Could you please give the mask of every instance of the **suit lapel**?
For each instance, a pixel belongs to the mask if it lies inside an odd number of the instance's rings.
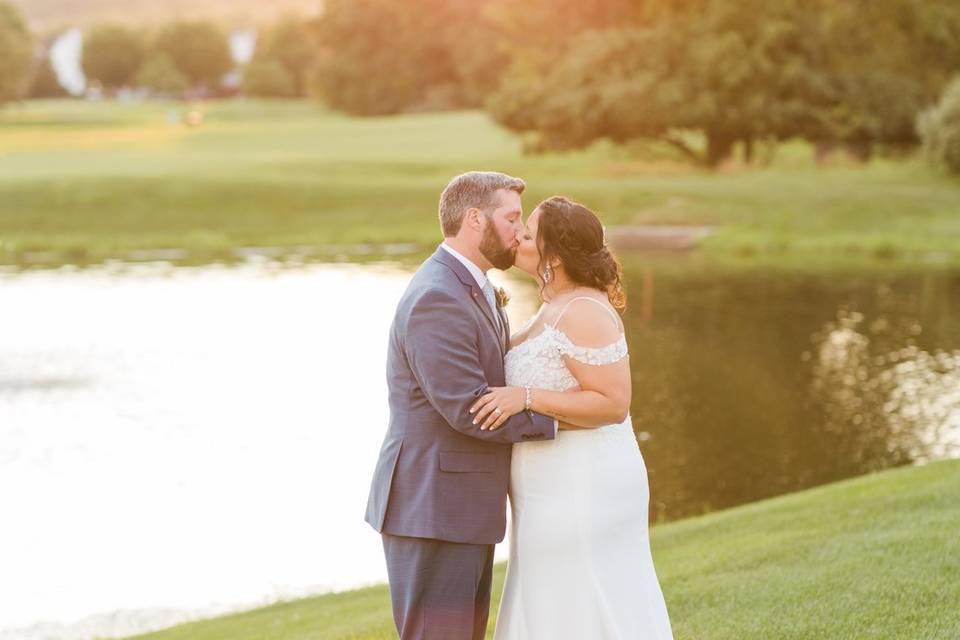
[[[472,300],[477,305],[498,338],[498,344],[503,355],[506,351],[502,334],[498,326],[486,297],[473,276],[461,262],[440,246],[432,257],[452,270],[464,286],[469,289]]]

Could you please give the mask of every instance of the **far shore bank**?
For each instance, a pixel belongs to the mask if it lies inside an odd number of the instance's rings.
[[[348,118],[307,101],[226,101],[203,103],[204,126],[188,129],[166,122],[167,111],[183,105],[160,102],[130,104],[53,101],[27,101],[0,113],[0,265],[19,267],[98,264],[108,260],[164,259],[196,263],[232,260],[252,250],[326,260],[362,260],[373,254],[396,255],[434,246],[439,240],[436,198],[451,176],[470,169],[497,169],[526,179],[524,202],[527,214],[541,199],[560,193],[581,201],[597,212],[623,250],[686,250],[705,259],[750,264],[862,263],[960,265],[960,182],[930,169],[919,155],[877,159],[865,164],[844,160],[818,165],[808,144],[784,143],[769,166],[732,165],[714,173],[685,164],[660,145],[621,147],[601,142],[582,152],[524,155],[521,141],[476,111],[415,114],[386,118]]]

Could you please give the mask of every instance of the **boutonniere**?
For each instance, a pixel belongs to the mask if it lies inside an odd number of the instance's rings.
[[[510,297],[504,288],[500,287],[495,289],[495,293],[497,305],[499,308],[503,308],[509,303]]]

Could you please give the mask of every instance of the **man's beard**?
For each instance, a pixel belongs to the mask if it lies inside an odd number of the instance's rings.
[[[501,242],[495,230],[492,222],[489,222],[485,228],[479,248],[484,257],[496,268],[502,270],[506,270],[514,266],[516,255],[516,249],[513,247],[505,247]]]

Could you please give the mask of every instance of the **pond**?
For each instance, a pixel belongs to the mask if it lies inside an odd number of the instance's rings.
[[[655,521],[698,514],[889,467],[960,455],[960,273],[937,271],[883,271],[815,272],[660,268],[640,265],[627,268],[631,298],[628,317],[633,383],[632,419],[651,475],[651,517]]]
[[[254,260],[238,266],[177,267],[162,263],[0,273],[0,512],[5,516],[0,536],[0,638],[79,638],[123,635],[261,603],[385,580],[380,538],[362,521],[367,489],[387,420],[384,362],[388,327],[412,270],[400,265],[291,264]],[[710,511],[892,466],[960,455],[960,273],[940,270],[815,272],[706,267],[634,256],[625,262],[630,300],[626,321],[631,352],[634,427],[651,476],[651,520],[662,521]],[[519,326],[538,306],[536,288],[516,275],[495,273],[494,278],[511,290],[510,321]]]

